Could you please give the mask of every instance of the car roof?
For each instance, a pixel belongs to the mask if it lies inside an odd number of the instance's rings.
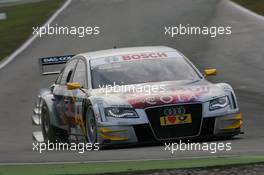
[[[117,55],[123,55],[137,53],[154,52],[172,52],[172,51],[180,53],[180,52],[175,49],[165,46],[146,46],[144,47],[134,47],[120,48],[110,49],[98,51],[89,52],[85,53],[79,54],[79,56],[82,56],[86,58],[87,59],[94,59],[104,57],[109,57]]]

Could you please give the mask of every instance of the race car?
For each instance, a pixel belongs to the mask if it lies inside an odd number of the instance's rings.
[[[225,83],[214,84],[207,81],[205,77],[217,74],[216,69],[206,69],[203,74],[181,53],[175,49],[163,46],[155,46],[151,47],[142,47],[120,48],[84,53],[76,55],[70,55],[40,58],[41,75],[59,74],[55,82],[48,89],[41,89],[38,95],[32,118],[33,123],[41,127],[41,131],[33,132],[33,138],[40,142],[55,141],[97,143],[103,146],[144,143],[145,142],[164,142],[181,139],[216,137],[232,137],[240,134],[243,121],[234,91],[231,86]],[[45,72],[43,67],[67,63],[60,72],[56,71]]]

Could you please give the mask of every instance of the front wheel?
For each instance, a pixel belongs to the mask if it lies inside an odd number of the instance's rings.
[[[46,142],[49,142],[47,141],[54,142],[56,141],[55,132],[53,126],[51,125],[49,111],[47,105],[44,103],[41,110],[41,125],[42,133],[44,138],[44,142],[48,143]]]
[[[95,144],[97,141],[97,124],[93,109],[92,110],[92,106],[88,106],[88,107],[86,111],[86,127],[87,141],[92,144]]]

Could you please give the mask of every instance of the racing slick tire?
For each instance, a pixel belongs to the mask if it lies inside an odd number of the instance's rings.
[[[85,121],[87,136],[87,142],[93,144],[95,144],[97,141],[97,124],[93,109],[91,105],[89,105],[86,110],[85,115]]]
[[[46,103],[44,103],[41,110],[41,128],[44,140],[45,143],[49,142],[47,141],[54,143],[56,140],[55,132],[54,128],[51,124],[50,119],[49,111],[47,106]]]

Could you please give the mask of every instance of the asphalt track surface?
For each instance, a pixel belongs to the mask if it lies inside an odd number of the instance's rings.
[[[125,0],[74,0],[56,19],[53,24],[76,26],[86,26],[95,25],[101,27],[101,35],[83,38],[59,36],[49,36],[38,38],[22,53],[13,61],[0,71],[0,163],[47,162],[90,161],[101,161],[122,160],[153,159],[181,158],[207,156],[240,155],[264,155],[264,118],[263,114],[264,96],[264,49],[263,45],[264,37],[264,21],[233,6],[227,0],[135,0],[131,1]],[[111,48],[115,45],[121,47],[156,45],[164,45],[177,48],[193,61],[200,70],[207,67],[218,68],[219,76],[209,79],[215,82],[227,82],[233,86],[237,94],[240,107],[245,119],[243,128],[245,134],[227,142],[232,142],[232,151],[214,154],[198,151],[179,151],[172,155],[169,151],[164,151],[164,146],[159,145],[88,152],[81,154],[73,152],[45,152],[41,154],[32,151],[32,139],[31,134],[36,128],[31,125],[31,117],[35,96],[40,88],[49,86],[55,78],[54,76],[42,77],[39,74],[37,58],[45,56],[59,55],[84,52]],[[179,23],[203,26],[232,26],[233,35],[212,38],[207,36],[180,36],[173,38],[164,35],[164,26],[178,25]]]

